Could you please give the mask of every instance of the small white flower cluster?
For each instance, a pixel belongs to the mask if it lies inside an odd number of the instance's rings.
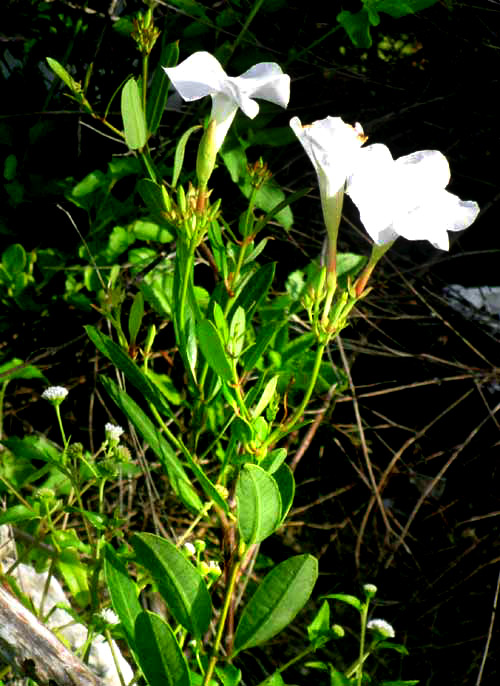
[[[50,402],[61,402],[65,399],[68,394],[68,390],[61,386],[51,386],[44,390],[41,397],[46,400]]]
[[[395,631],[393,627],[386,620],[380,619],[371,619],[367,624],[367,628],[377,632],[385,638],[395,638]]]
[[[120,438],[124,432],[124,430],[121,426],[112,424],[108,422],[105,426],[105,430],[106,438],[109,440],[117,442],[121,439]]]
[[[120,620],[112,608],[105,608],[101,610],[100,615],[101,617],[107,624],[114,625],[118,624]]]

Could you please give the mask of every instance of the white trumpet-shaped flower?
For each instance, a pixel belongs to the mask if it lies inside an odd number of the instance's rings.
[[[339,117],[327,117],[312,124],[303,126],[297,117],[292,118],[289,124],[301,143],[314,166],[318,178],[323,214],[330,240],[335,241],[341,214],[343,194],[346,178],[350,173],[353,167],[353,158],[366,140],[361,125],[357,123],[354,127],[347,124]]]
[[[460,231],[472,224],[479,212],[477,202],[463,201],[455,195],[445,190],[450,180],[450,170],[446,157],[437,150],[419,151],[394,160],[386,145],[374,144],[360,150],[354,161],[353,169],[347,180],[346,191],[358,208],[361,220],[366,230],[375,243],[380,246],[392,243],[399,235],[411,240],[429,240],[435,247],[445,250],[449,249],[448,231]]]
[[[211,120],[216,120],[215,144],[218,151],[239,107],[250,119],[258,115],[259,105],[253,98],[263,99],[284,107],[288,105],[290,93],[290,77],[283,73],[279,64],[263,62],[255,65],[238,77],[229,77],[215,57],[207,52],[200,51],[193,54],[177,66],[164,69],[176,90],[185,101],[193,101],[209,95],[212,97],[212,105]]]

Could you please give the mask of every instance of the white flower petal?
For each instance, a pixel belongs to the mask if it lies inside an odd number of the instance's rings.
[[[218,61],[214,56],[207,52],[200,51],[193,54],[185,60],[175,67],[169,68],[164,67],[165,72],[177,91],[185,101],[193,101],[201,98],[221,91],[228,77]]]
[[[265,62],[256,64],[239,77],[232,79],[238,83],[242,89],[251,97],[262,99],[271,102],[284,108],[288,106],[290,95],[290,79],[289,75],[283,73],[281,68],[278,64]]]
[[[445,190],[450,178],[449,164],[445,156],[438,151],[432,150],[419,151],[393,161],[388,149],[381,145],[372,145],[360,151],[356,159],[356,165],[347,182],[346,191],[358,208],[361,220],[371,238],[380,246],[392,241],[399,235],[411,240],[429,240],[435,247],[445,250],[449,249],[448,231],[464,230],[474,221],[479,211],[478,205],[471,201],[464,201]]]
[[[354,156],[365,139],[359,126],[353,127],[347,124],[339,117],[328,117],[303,127],[298,117],[294,117],[290,122],[290,126],[300,141],[314,166],[321,184],[328,196],[332,196],[342,189],[345,183],[346,177],[352,168]],[[325,178],[323,182],[322,174]]]
[[[213,101],[211,118],[216,121],[216,131],[215,138],[218,151],[239,107],[252,120],[259,112],[259,105],[253,98],[263,99],[284,107],[288,104],[290,92],[290,77],[282,72],[281,68],[276,63],[260,63],[252,67],[239,77],[229,77],[216,58],[207,52],[196,52],[176,67],[164,69],[178,92],[185,101],[192,101],[211,94]]]

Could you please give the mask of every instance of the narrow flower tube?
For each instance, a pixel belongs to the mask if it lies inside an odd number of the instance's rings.
[[[254,98],[262,99],[287,108],[290,94],[290,77],[282,72],[281,67],[275,63],[258,63],[238,77],[229,77],[215,57],[207,52],[201,51],[193,54],[177,66],[164,69],[179,95],[186,101],[193,101],[209,95],[212,97],[211,119],[216,121],[215,142],[216,152],[220,148],[239,107],[251,120],[258,114],[259,106]]]
[[[347,124],[339,117],[329,117],[304,127],[296,116],[289,123],[304,148],[314,167],[318,178],[324,220],[327,230],[329,244],[327,266],[330,272],[335,271],[336,248],[338,229],[340,223],[345,182],[353,167],[353,158],[366,140],[361,125],[357,123],[354,127]]]
[[[434,150],[419,151],[394,160],[386,145],[374,144],[360,150],[354,161],[354,166],[347,180],[346,191],[358,208],[363,225],[375,244],[381,246],[393,242],[399,235],[411,240],[427,240],[438,249],[449,250],[448,231],[462,231],[473,223],[480,211],[475,201],[463,201],[457,196],[445,190],[450,180],[450,171],[447,159],[441,152]]]

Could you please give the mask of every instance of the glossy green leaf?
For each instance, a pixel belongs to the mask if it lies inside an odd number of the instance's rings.
[[[278,633],[290,623],[304,606],[311,594],[318,576],[318,562],[313,556],[305,554],[292,557],[279,564],[265,577],[244,609],[236,630],[233,655],[243,650],[266,642]]]
[[[236,486],[236,492],[238,525],[242,538],[248,545],[261,542],[275,531],[281,520],[281,499],[278,486],[274,478],[257,465],[246,463],[240,472]]]
[[[260,466],[266,471],[271,474],[278,470],[281,465],[287,457],[287,450],[283,448],[278,448],[268,453],[260,463]]]
[[[81,92],[81,87],[79,83],[75,81],[69,73],[59,62],[52,58],[48,57],[47,56],[46,60],[48,64],[51,69],[65,84],[73,93],[78,94]]]
[[[345,603],[352,606],[356,609],[361,613],[363,610],[363,605],[361,601],[357,597],[347,594],[337,594],[330,594],[321,597],[327,599],[334,599]]]
[[[121,97],[121,112],[123,121],[125,141],[128,147],[132,150],[142,149],[145,145],[147,141],[147,130],[141,95],[137,82],[131,77],[125,84],[122,90]]]
[[[256,341],[242,356],[243,365],[244,371],[251,371],[254,367],[269,345],[271,341],[276,334],[279,328],[272,326],[263,326],[258,333]]]
[[[260,398],[256,406],[252,411],[252,416],[255,418],[259,417],[265,409],[269,404],[273,397],[275,393],[279,375],[275,375],[268,381]]]
[[[128,641],[129,646],[134,649],[135,622],[138,615],[143,611],[138,599],[138,590],[136,585],[128,573],[124,565],[110,545],[106,544],[104,551],[104,570],[107,586],[110,596],[113,608],[119,618]]]
[[[295,482],[293,474],[289,466],[284,462],[272,475],[276,482],[279,490],[282,504],[281,521],[283,521],[287,515],[293,502],[295,493]]]
[[[189,510],[199,513],[202,509],[203,504],[197,493],[192,486],[191,482],[174,450],[163,436],[160,431],[138,405],[121,389],[110,378],[100,377],[101,382],[112,399],[133,424],[139,433],[159,459],[168,477],[172,488]]]
[[[158,391],[138,366],[129,356],[126,352],[109,337],[99,332],[95,327],[89,326],[84,326],[89,337],[100,352],[113,362],[114,365],[123,372],[128,380],[132,383],[145,399],[152,403],[161,414],[168,417],[173,418],[173,414],[166,400]]]
[[[164,46],[154,73],[149,93],[146,110],[149,131],[152,135],[156,133],[166,106],[170,84],[163,67],[175,67],[179,58],[179,43],[177,41]]]
[[[176,187],[182,168],[184,159],[185,149],[190,136],[195,131],[203,127],[200,125],[195,125],[186,131],[180,138],[177,145],[175,153],[172,180],[172,187]]]
[[[228,315],[229,322],[238,308],[242,307],[246,315],[247,321],[251,320],[254,312],[267,295],[273,280],[275,271],[276,263],[268,263],[259,269],[249,280],[239,294]]]
[[[235,361],[240,357],[245,341],[245,327],[246,329],[245,313],[244,309],[240,306],[236,310],[232,317],[230,327],[229,333],[228,352]]]
[[[137,561],[149,571],[156,583],[159,591],[176,621],[197,638],[201,637],[208,628],[211,617],[211,600],[205,583],[200,573],[196,568],[170,541],[147,532],[133,535],[131,542],[137,556]]]
[[[233,371],[223,346],[221,337],[215,325],[210,321],[206,319],[199,323],[197,329],[200,347],[205,358],[210,367],[225,381],[233,381]]]
[[[136,651],[139,664],[149,686],[191,686],[191,681],[187,663],[175,636],[168,624],[158,615],[151,612],[145,611],[137,616],[135,627],[135,639]]]

